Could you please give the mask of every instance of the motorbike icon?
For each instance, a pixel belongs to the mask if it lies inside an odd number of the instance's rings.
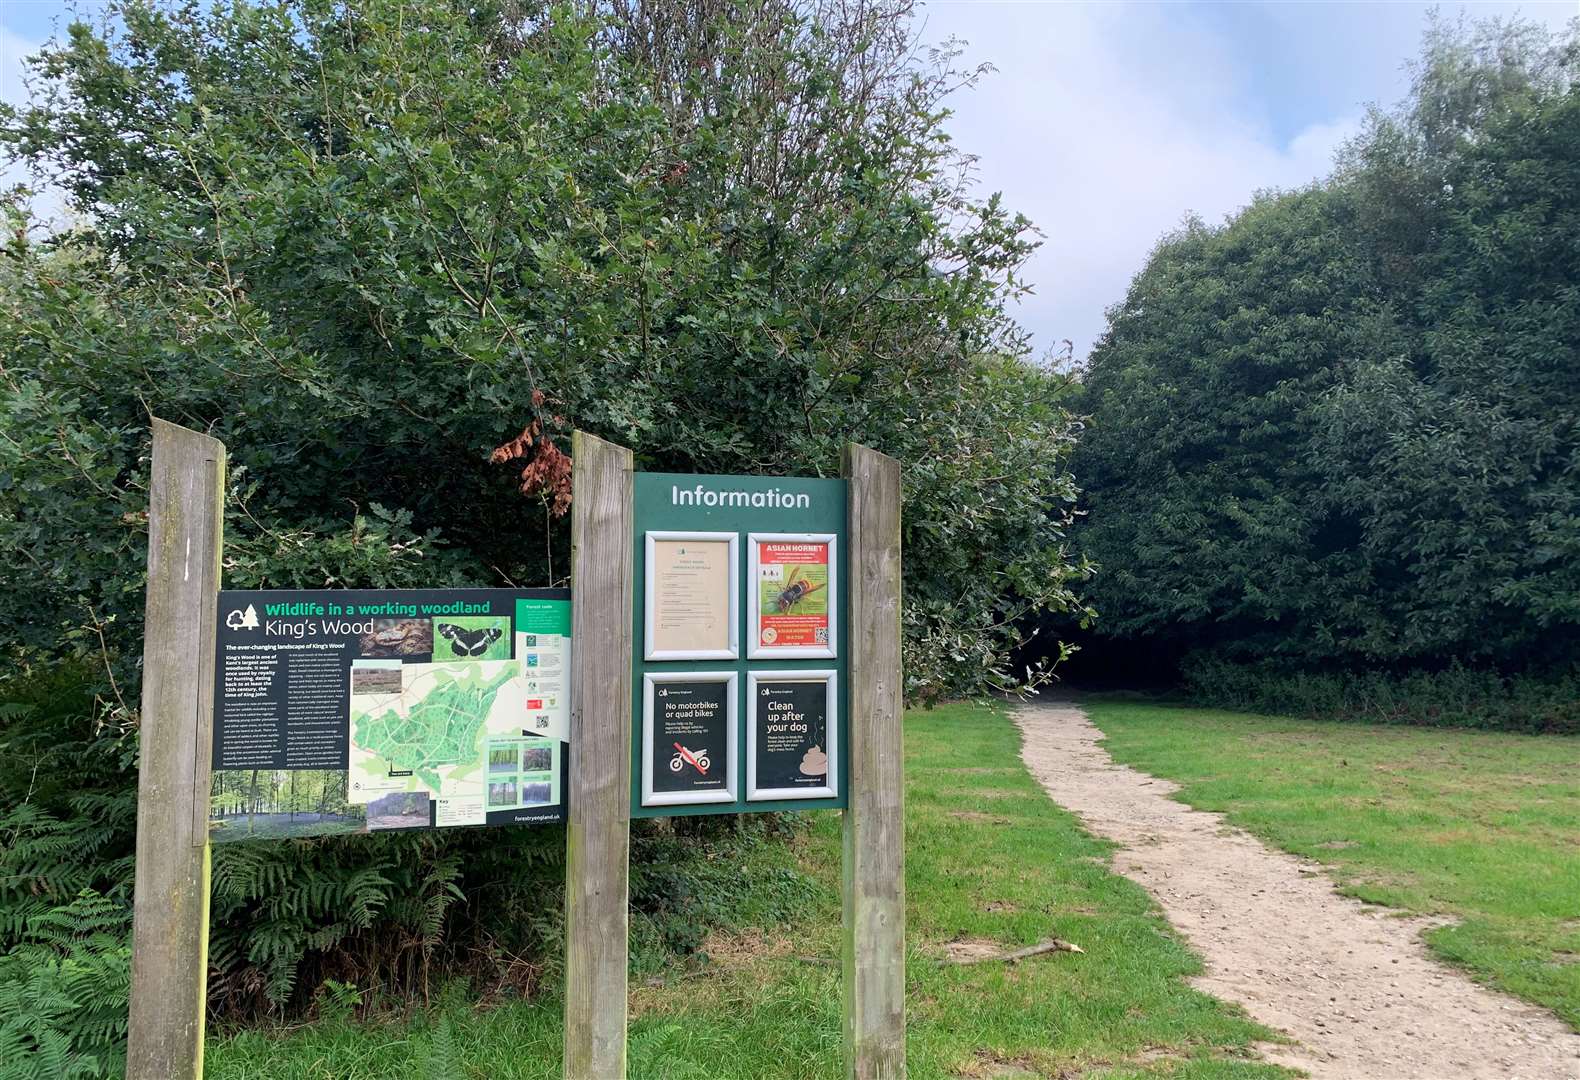
[[[706,774],[710,765],[710,759],[706,751],[698,752],[692,751],[678,743],[673,743],[677,752],[672,758],[669,765],[672,772],[680,772],[686,764],[690,764],[700,772]]]

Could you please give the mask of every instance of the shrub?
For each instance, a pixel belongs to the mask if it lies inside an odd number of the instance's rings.
[[[1439,671],[1417,670],[1402,674],[1384,671],[1320,672],[1281,669],[1272,665],[1241,664],[1201,654],[1187,657],[1181,666],[1187,695],[1203,703],[1240,710],[1338,720],[1489,729],[1533,733],[1580,734],[1580,674],[1554,679],[1506,676],[1453,664]]]

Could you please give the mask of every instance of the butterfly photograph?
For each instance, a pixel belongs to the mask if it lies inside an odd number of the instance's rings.
[[[458,617],[436,622],[435,627],[437,639],[434,654],[434,661],[510,659],[512,653],[510,638],[510,618],[503,616]]]

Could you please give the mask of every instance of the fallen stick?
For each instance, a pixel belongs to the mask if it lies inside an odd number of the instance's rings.
[[[968,965],[995,962],[1015,963],[1023,959],[1042,954],[1061,951],[1084,954],[1084,949],[1075,944],[1054,938],[1035,945],[1010,952],[991,956],[954,959],[946,958],[939,962],[946,964]]]

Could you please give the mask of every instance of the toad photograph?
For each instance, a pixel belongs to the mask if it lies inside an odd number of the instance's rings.
[[[372,620],[372,630],[359,638],[359,655],[368,658],[413,658],[430,656],[433,651],[433,620],[426,618],[380,618]]]

